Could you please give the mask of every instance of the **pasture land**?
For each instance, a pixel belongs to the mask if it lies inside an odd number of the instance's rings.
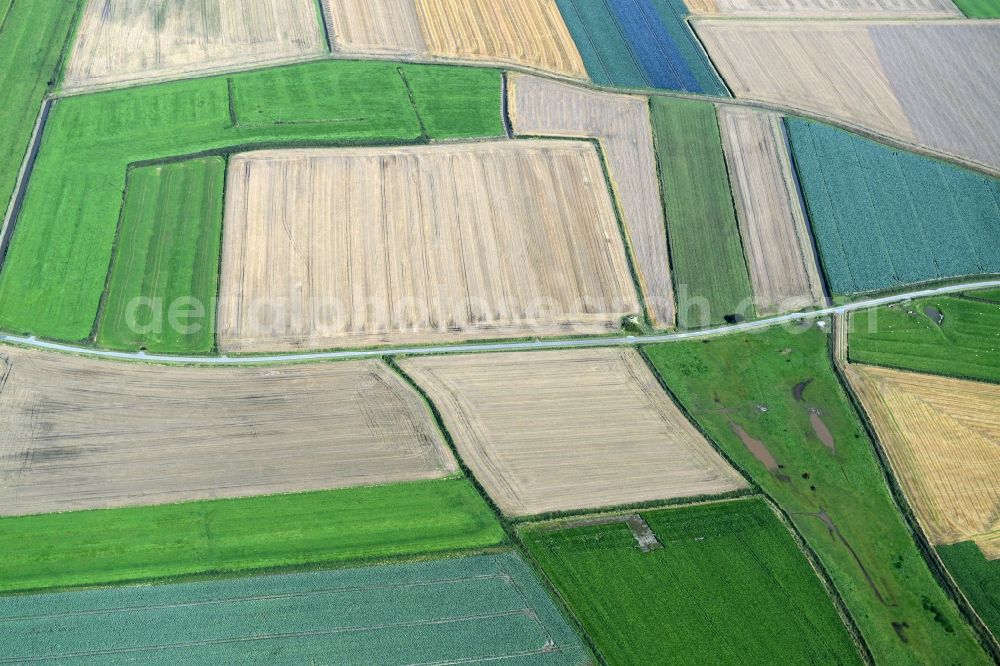
[[[200,663],[329,663],[348,664],[461,663],[516,658],[521,662],[575,666],[589,661],[586,649],[562,617],[530,568],[514,553],[504,553],[424,562],[291,574],[0,598],[0,612],[6,639],[0,647],[0,659],[15,661],[103,660],[129,658],[155,664]],[[61,639],[52,641],[54,631]]]
[[[731,468],[672,403],[637,353],[630,349],[595,349],[585,350],[486,354],[407,358],[399,364],[428,395],[441,414],[466,464],[503,512],[515,516],[628,504],[681,497],[719,494],[747,487],[744,479]]]
[[[655,325],[672,327],[675,320],[674,296],[670,273],[666,231],[656,173],[656,159],[647,98],[637,96],[598,92],[532,76],[513,74],[509,80],[509,111],[514,132],[520,135],[539,135],[595,138],[601,146],[634,259],[648,314]]]
[[[801,119],[786,119],[795,162],[823,266],[832,293],[847,294],[900,288],[919,283],[967,275],[1000,273],[1000,180],[914,153],[903,152],[827,125]]]
[[[876,18],[899,17],[928,18],[948,18],[962,15],[950,0],[685,0],[693,15],[768,18],[784,17],[795,18],[821,17],[826,18]]]
[[[0,211],[6,211],[25,155],[44,95],[55,83],[58,77],[57,69],[67,42],[71,38],[75,17],[86,0],[62,0],[55,2],[30,2],[6,0],[0,3],[0,62],[5,63],[0,73],[0,87],[4,92],[4,102],[0,107],[0,183]]]
[[[971,18],[1000,18],[1000,3],[995,0],[953,0],[965,15]]]
[[[960,588],[994,636],[1000,636],[1000,550],[994,552],[991,558],[984,557],[983,551],[973,542],[964,542],[950,545],[938,546],[936,550]]]
[[[214,150],[222,153],[269,144],[329,145],[419,142],[465,135],[502,136],[500,113],[500,77],[497,71],[395,63],[338,61],[305,64],[255,72],[170,83],[62,99],[54,104],[25,200],[0,277],[0,326],[6,330],[71,341],[85,340],[91,334],[111,259],[129,164]]]
[[[78,90],[184,77],[196,73],[207,73],[318,56],[327,51],[314,0],[256,0],[251,4],[235,0],[203,0],[199,2],[112,0],[89,0],[80,22],[63,83],[64,88]]]
[[[0,516],[311,490],[439,477],[455,472],[457,467],[420,396],[381,361],[344,362],[262,369],[171,367],[107,362],[7,347],[0,356],[0,413],[4,414],[0,452]]]
[[[762,500],[752,499],[641,512],[642,517],[663,547],[643,553],[625,522],[581,526],[579,521],[543,523],[522,528],[521,537],[534,558],[583,625],[608,663],[732,663],[751,664],[798,663],[861,664],[856,648],[824,588],[783,523]]]
[[[219,347],[226,351],[273,351],[387,343],[412,343],[564,333],[600,333],[619,329],[623,316],[642,312],[597,150],[589,142],[541,141],[489,142],[401,148],[286,150],[243,154],[230,159],[219,313]]]
[[[783,106],[820,116],[834,118],[951,155],[978,162],[994,170],[1000,169],[1000,114],[994,113],[1000,104],[1000,69],[991,66],[1000,56],[1000,23],[967,21],[901,22],[712,20],[694,21],[697,33],[734,95]]]
[[[679,401],[736,464],[748,473],[785,511],[826,569],[878,663],[936,663],[942,653],[962,663],[988,663],[988,658],[951,601],[931,574],[889,491],[872,444],[833,370],[826,329],[793,325],[746,335],[725,336],[705,341],[672,342],[643,348]]]
[[[965,294],[969,299],[985,301],[1000,304],[1000,289],[987,289],[983,290],[968,292]]]
[[[860,399],[886,451],[894,472],[930,541],[935,544],[950,544],[1000,530],[997,508],[1000,504],[1000,386],[871,366],[849,365],[846,373]]]
[[[762,316],[796,310],[824,303],[823,285],[809,227],[799,195],[781,119],[777,115],[735,107],[721,107],[719,111],[720,125],[742,239],[747,261],[756,309]]]
[[[206,574],[221,574],[251,570],[341,564],[493,546],[503,541],[505,534],[489,508],[469,481],[456,478],[293,494],[0,518],[0,541],[5,556],[0,564],[0,592],[108,584]]]
[[[863,310],[852,313],[849,338],[849,357],[852,362],[877,365],[1000,383],[1000,303],[974,301],[968,298],[938,297],[917,300],[908,304],[882,307],[876,310]],[[971,292],[969,296],[977,299],[982,292]]]
[[[739,319],[754,317],[753,300],[730,188],[715,107],[709,103],[667,98],[652,98],[651,105],[663,199],[666,215],[674,281],[677,289],[678,327],[685,328],[721,324],[735,316]]]
[[[688,11],[682,0],[556,0],[586,66],[587,71],[594,82],[603,85],[636,88],[655,88],[727,96],[726,89],[685,21]]]
[[[226,162],[219,156],[135,169],[129,173],[125,198],[104,306],[98,325],[97,341],[101,347],[127,350],[146,349],[155,353],[173,352],[192,353],[211,352],[215,346],[215,302],[218,278]],[[172,317],[180,326],[171,325]]]
[[[546,71],[572,78],[587,79],[587,71],[554,0],[515,0],[500,4],[485,0],[323,0],[330,33],[338,53],[470,61],[517,66]]]

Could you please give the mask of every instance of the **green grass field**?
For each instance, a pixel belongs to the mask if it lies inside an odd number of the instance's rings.
[[[3,92],[3,103],[0,107],[0,210],[5,211],[16,184],[16,180],[26,152],[43,97],[55,76],[62,52],[73,31],[74,19],[84,0],[51,0],[44,2],[1,0],[0,5],[0,61],[5,64],[0,70],[0,88]]]
[[[852,317],[849,339],[849,357],[852,362],[872,364],[1000,383],[1000,304],[957,297],[934,297],[903,304],[856,312]],[[935,310],[944,317],[938,325]],[[974,293],[976,299],[985,297]]]
[[[528,549],[582,623],[609,664],[706,663],[770,664],[791,663],[858,664],[862,661],[828,594],[784,525],[762,500],[742,501],[641,512],[664,548],[643,553],[625,523],[550,530],[528,527],[521,532]]]
[[[104,308],[99,324],[97,340],[101,347],[129,350],[140,348],[159,353],[194,353],[211,351],[214,347],[215,303],[218,279],[226,163],[220,156],[139,168],[130,171],[125,200]]]
[[[735,214],[714,105],[709,103],[667,98],[652,98],[651,105],[659,169],[667,221],[674,284],[677,291],[678,327],[689,328],[722,323],[727,315],[738,314],[749,319],[754,317],[750,284]]]
[[[348,562],[492,546],[505,539],[502,529],[471,483],[463,478],[368,487],[154,506],[0,518],[0,592],[103,584],[187,575]]]
[[[1000,0],[955,0],[955,3],[964,14],[971,18],[1000,18]]]
[[[977,545],[972,540],[960,543],[935,547],[938,553],[963,592],[983,621],[994,635],[1000,638],[1000,560],[987,560]]]
[[[55,103],[0,280],[0,329],[71,341],[89,338],[109,269],[128,165],[135,162],[205,152],[287,145],[328,145],[413,143],[435,138],[502,135],[499,71],[379,62],[327,61],[246,73],[163,84],[69,98]]]
[[[990,290],[981,290],[968,292],[964,295],[969,299],[988,301],[1000,304],[1000,289],[994,289]]]
[[[17,663],[81,661],[87,655],[96,662],[127,659],[156,664],[316,663],[333,664],[460,663],[516,659],[516,663],[574,665],[587,663],[589,654],[561,615],[531,569],[514,553],[369,567],[174,584],[1,597],[0,614],[5,640],[0,642],[0,661]]]
[[[930,572],[890,494],[871,443],[834,372],[825,331],[814,326],[807,329],[775,327],[759,333],[651,346],[644,349],[680,402],[704,429],[788,514],[829,573],[879,664],[936,663],[942,654],[955,663],[985,663],[989,662],[973,633]],[[761,450],[753,454],[735,428],[761,443],[775,460],[773,464]],[[816,415],[832,436],[832,448],[823,443],[813,422]]]

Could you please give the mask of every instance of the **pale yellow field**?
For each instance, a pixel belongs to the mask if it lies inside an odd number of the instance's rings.
[[[266,151],[235,156],[229,166],[218,327],[219,346],[226,351],[266,351],[397,343],[447,342],[468,339],[617,331],[623,317],[641,310],[597,150],[588,142],[549,140],[545,141],[501,141],[411,147]]]
[[[626,504],[679,497],[716,494],[746,487],[744,479],[724,461],[671,401],[636,351],[630,349],[594,349],[411,358],[400,361],[403,368],[427,393],[440,412],[463,459],[498,506],[510,516]]]
[[[368,54],[426,55],[428,51],[421,29],[414,0],[323,0],[324,11],[335,50],[349,53]]]
[[[509,110],[514,131],[521,135],[541,135],[597,138],[604,152],[611,179],[630,241],[650,315],[659,326],[674,326],[675,306],[669,264],[666,230],[660,196],[653,140],[647,99],[639,96],[597,92],[567,84],[528,75],[512,74],[509,80]]]
[[[1000,386],[869,366],[849,365],[848,374],[887,452],[894,472],[932,544],[948,544],[975,538],[992,558],[1000,554],[996,533],[1000,528]]]
[[[758,314],[765,315],[797,310],[824,302],[824,296],[818,265],[804,212],[797,191],[780,116],[743,108],[724,106],[719,111],[720,126],[745,250]]]
[[[815,17],[846,18],[873,17],[913,17],[918,18],[945,17],[962,17],[962,12],[949,0],[685,0],[692,14],[710,16],[715,15],[745,17],[783,17],[796,18]]]
[[[262,369],[235,368],[164,367],[108,362],[5,347],[0,355],[0,516],[311,490],[442,477],[458,468],[420,395],[381,361],[344,362]]]
[[[76,40],[66,69],[64,89],[83,89],[135,82],[168,79],[253,65],[303,59],[327,51],[313,0],[142,0],[90,0],[81,19]]]

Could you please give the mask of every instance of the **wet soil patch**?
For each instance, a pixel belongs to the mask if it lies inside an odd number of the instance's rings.
[[[739,425],[730,420],[729,426],[752,454],[767,470],[775,474],[778,479],[784,481],[790,480],[789,476],[778,471],[781,467],[773,455],[763,442],[752,437]]]
[[[944,315],[941,311],[934,307],[930,306],[925,306],[923,309],[925,315],[926,315],[939,326],[943,323]]]
[[[806,380],[801,382],[800,382],[794,386],[792,390],[792,394],[795,400],[799,402],[803,402],[803,394],[808,385],[813,381],[813,377]]]
[[[822,419],[817,409],[810,409],[810,423],[816,435],[824,445],[834,454],[836,454],[836,444],[831,432]]]

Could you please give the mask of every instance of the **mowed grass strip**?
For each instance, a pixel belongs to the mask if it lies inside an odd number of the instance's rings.
[[[5,555],[0,566],[0,592],[105,584],[190,575],[351,562],[493,546],[505,538],[490,509],[467,480],[458,478],[295,494],[5,518],[0,519],[0,547]]]
[[[1000,636],[1000,559],[988,560],[974,541],[965,541],[959,543],[935,547],[938,553],[962,591],[994,636]]]
[[[221,156],[134,169],[130,174],[104,311],[99,326],[97,341],[101,347],[127,350],[140,348],[159,353],[204,353],[214,349],[215,316],[226,162]]]
[[[721,323],[733,314],[752,319],[754,315],[748,272],[741,244],[714,105],[709,103],[678,99],[652,98],[651,103],[652,117],[674,276],[678,297],[678,326],[688,328]]]
[[[990,298],[989,293],[971,292],[966,297],[937,297],[915,300],[910,303],[854,312],[851,318],[849,338],[849,357],[852,362],[891,367],[1000,383],[1000,303],[971,299]]]
[[[759,333],[721,337],[709,341],[677,342],[646,347],[646,352],[680,403],[720,446],[784,510],[827,570],[878,663],[936,663],[941,653],[958,663],[989,663],[970,628],[933,577],[891,497],[871,443],[836,376],[829,356],[827,331],[814,326],[807,329],[775,327]]]
[[[137,161],[270,145],[338,145],[409,143],[471,135],[502,136],[499,98],[501,85],[499,71],[471,76],[465,89],[451,88],[452,97],[436,97],[448,76],[464,77],[459,68],[379,62],[328,61],[232,75],[191,80],[62,99],[54,105],[24,204],[0,278],[0,329],[69,341],[87,340],[93,328],[110,264],[128,166]],[[419,105],[419,116],[410,95]]]
[[[860,664],[860,658],[845,627],[824,587],[785,527],[763,500],[750,500],[641,512],[662,548],[643,553],[625,522],[595,526],[570,526],[560,529],[558,523],[526,528],[521,533],[526,546],[591,637],[608,663],[731,663],[752,664],[795,663]]]

